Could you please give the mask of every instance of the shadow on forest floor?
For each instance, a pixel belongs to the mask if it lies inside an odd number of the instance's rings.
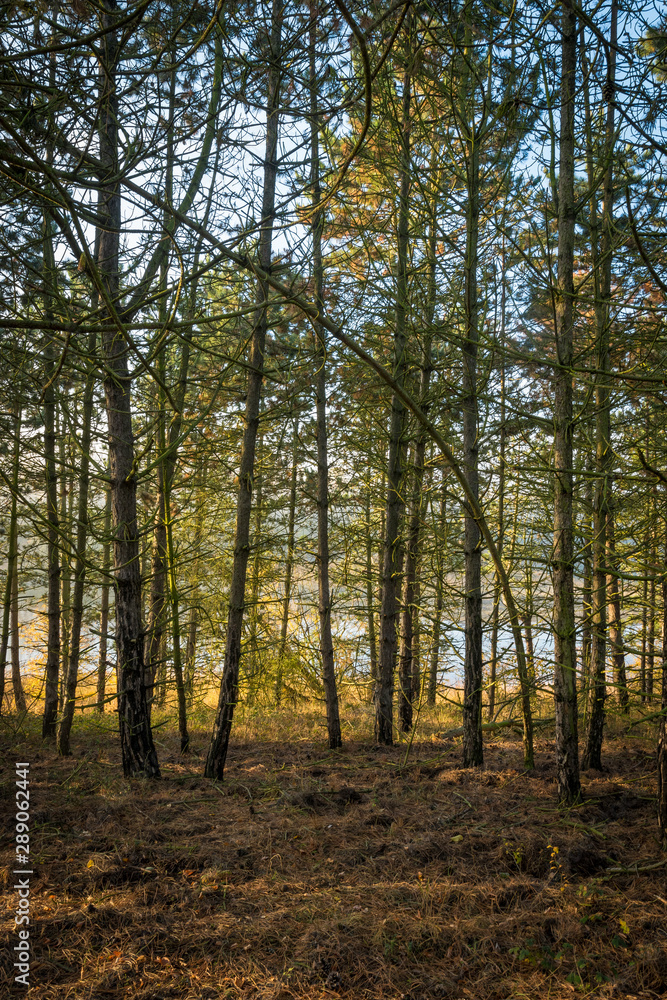
[[[207,732],[195,732],[191,757],[179,757],[176,732],[160,732],[163,780],[124,782],[114,745],[90,731],[76,734],[77,757],[60,759],[34,735],[3,739],[4,866],[1,981],[12,983],[15,895],[12,888],[14,760],[31,762],[31,997],[154,1000],[198,998],[399,1000],[593,997],[660,998],[667,994],[667,860],[656,839],[654,751],[646,740],[620,736],[606,744],[604,773],[583,773],[584,803],[570,810],[556,810],[552,739],[538,739],[535,771],[523,772],[520,738],[502,734],[486,742],[484,769],[462,770],[459,740],[414,743],[406,764],[406,745],[383,749],[354,740],[333,754],[314,741],[233,744],[223,785],[201,778]]]

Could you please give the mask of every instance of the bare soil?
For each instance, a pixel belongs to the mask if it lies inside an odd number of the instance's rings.
[[[194,733],[194,754],[181,758],[175,732],[160,730],[162,781],[123,780],[115,740],[92,729],[76,733],[76,756],[62,759],[34,733],[3,731],[2,954],[0,993],[40,998],[134,998],[140,1000],[239,998],[270,1000],[484,998],[661,998],[667,996],[667,861],[656,838],[653,740],[620,735],[605,746],[606,772],[584,772],[582,805],[566,811],[555,808],[554,740],[538,739],[535,771],[523,771],[520,738],[506,731],[486,743],[484,769],[462,770],[459,740],[434,740],[387,748],[350,740],[341,752],[329,752],[313,738],[293,743],[255,740],[231,746],[225,782],[219,785],[200,777],[208,732]],[[29,990],[13,984],[14,892],[14,760],[31,761],[31,941],[33,952]]]

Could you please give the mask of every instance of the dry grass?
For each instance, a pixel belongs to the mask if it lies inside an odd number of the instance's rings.
[[[219,786],[200,777],[209,726],[194,732],[194,753],[184,760],[177,752],[177,737],[169,725],[157,730],[164,778],[156,783],[122,780],[115,740],[91,721],[75,732],[76,757],[62,760],[38,739],[38,727],[30,719],[17,734],[5,730],[3,799],[12,807],[14,759],[31,760],[33,957],[29,997],[158,1000],[196,998],[425,1000],[432,998],[664,997],[667,993],[667,867],[655,834],[653,745],[618,733],[606,748],[607,772],[584,774],[584,804],[566,812],[554,808],[553,741],[547,735],[538,740],[535,772],[522,772],[520,738],[509,733],[487,742],[484,770],[462,770],[459,742],[421,739],[410,747],[378,748],[365,736],[369,710],[360,704],[343,752],[324,750],[319,713],[245,714],[234,734],[225,783]],[[11,983],[14,894],[5,868],[2,980]],[[5,809],[4,864],[11,865],[12,817]]]

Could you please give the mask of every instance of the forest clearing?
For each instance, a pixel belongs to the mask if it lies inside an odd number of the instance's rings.
[[[667,982],[667,8],[658,0],[20,0],[0,5],[0,742],[3,752],[3,989],[41,998],[384,998],[665,998]]]
[[[103,726],[91,720],[78,731],[76,755],[64,759],[40,742],[38,726],[27,724],[12,742],[2,738],[3,773],[10,772],[16,751],[32,759],[34,878],[32,998],[71,998],[321,1000],[328,998],[410,1000],[592,997],[658,999],[667,992],[667,859],[661,854],[654,819],[655,779],[653,741],[613,719],[604,770],[582,773],[583,802],[565,812],[556,807],[553,727],[540,730],[534,771],[524,771],[520,738],[508,728],[486,740],[484,769],[461,768],[461,737],[440,739],[434,734],[456,717],[440,712],[422,721],[415,741],[388,747],[373,745],[370,705],[345,705],[354,732],[347,730],[344,750],[326,751],[317,705],[299,713],[241,713],[223,785],[200,777],[208,727],[193,730],[191,755],[182,757],[174,724],[156,730],[164,775],[159,783],[126,781]],[[4,867],[3,901],[11,911],[11,890]],[[11,979],[9,951],[3,954],[3,975]],[[3,918],[2,933],[10,935],[10,920]]]

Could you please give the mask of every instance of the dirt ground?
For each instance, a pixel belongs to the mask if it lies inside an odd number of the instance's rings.
[[[553,732],[536,741],[536,770],[523,772],[520,737],[512,733],[486,741],[484,769],[462,770],[460,741],[454,738],[382,748],[356,740],[331,753],[317,740],[232,742],[223,784],[201,778],[207,731],[193,734],[194,754],[181,759],[175,732],[160,730],[161,782],[123,780],[115,738],[93,729],[75,733],[75,756],[63,760],[40,742],[37,725],[17,734],[2,728],[3,902],[0,994],[47,998],[315,1000],[334,998],[398,1000],[595,997],[656,998],[667,997],[667,860],[656,839],[653,739],[621,734],[605,747],[606,772],[583,774],[584,802],[575,809],[556,810]],[[29,991],[13,983],[15,893],[13,886],[14,760],[31,762],[31,966]]]

